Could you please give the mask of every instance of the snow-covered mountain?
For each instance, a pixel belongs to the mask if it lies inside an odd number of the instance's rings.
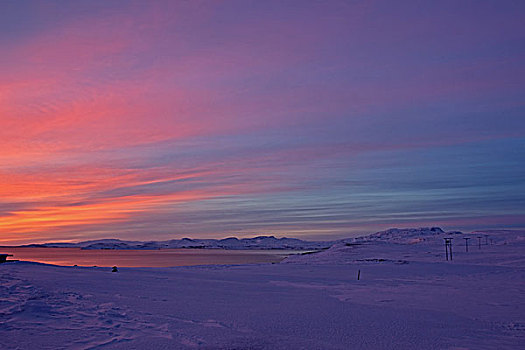
[[[404,229],[392,228],[384,231],[380,231],[366,236],[358,237],[354,239],[346,240],[344,241],[359,243],[359,242],[380,241],[393,243],[410,244],[418,243],[426,240],[426,239],[441,235],[451,236],[452,235],[463,234],[459,231],[445,231],[438,227],[423,227],[419,228],[402,228]]]
[[[27,245],[23,247],[41,247],[60,248],[64,247],[88,249],[142,249],[146,250],[183,248],[204,249],[229,249],[233,250],[268,249],[313,250],[326,249],[337,243],[360,243],[373,241],[406,244],[418,243],[440,235],[453,235],[462,234],[462,232],[456,231],[450,231],[446,232],[438,227],[424,227],[420,228],[402,228],[404,229],[393,228],[361,237],[330,241],[306,241],[294,238],[277,238],[273,236],[260,236],[252,238],[241,238],[231,237],[223,239],[194,239],[186,238],[163,241],[127,241],[116,239],[109,239],[93,240],[75,243],[51,243]]]
[[[525,240],[525,230],[487,230],[464,233],[457,231],[445,231],[438,227],[426,228],[392,229],[379,232],[366,236],[344,240],[336,243],[328,249],[310,254],[298,254],[287,257],[282,263],[303,264],[356,264],[360,265],[382,263],[406,264],[413,261],[426,262],[442,259],[448,262],[448,253],[446,253],[444,238],[452,238],[452,245],[449,250],[454,252],[454,261],[459,260],[473,264],[484,264],[490,251],[499,247],[508,245],[513,247],[513,253],[501,258],[497,263],[525,266],[523,255],[519,256],[520,248],[524,246]],[[496,264],[496,258],[492,261]]]
[[[73,248],[92,249],[142,249],[146,250],[184,248],[203,249],[230,249],[234,250],[259,249],[279,249],[300,250],[321,249],[328,248],[337,241],[306,241],[294,238],[277,238],[273,236],[259,236],[252,238],[246,238],[240,239],[233,237],[222,239],[195,239],[185,238],[176,240],[160,241],[149,241],[145,242],[137,241],[125,241],[117,239],[109,239],[95,240],[76,243],[51,243],[27,245],[23,247]]]

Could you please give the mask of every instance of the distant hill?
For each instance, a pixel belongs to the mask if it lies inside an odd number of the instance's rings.
[[[102,249],[138,249],[145,250],[168,249],[184,248],[201,249],[227,249],[236,250],[259,249],[277,249],[300,250],[321,249],[328,248],[337,241],[306,241],[294,238],[277,238],[273,236],[259,236],[252,238],[244,238],[240,239],[233,237],[222,239],[193,239],[187,238],[164,241],[127,241],[116,239],[110,239],[94,240],[76,243],[49,243],[25,245],[20,247],[37,247],[60,248]]]
[[[393,243],[417,243],[423,241],[427,238],[441,235],[445,235],[449,236],[463,233],[459,231],[448,231],[446,232],[439,227],[422,227],[420,228],[402,228],[404,229],[393,228],[375,233],[367,236],[359,237],[352,240],[356,242],[365,241],[381,241]]]
[[[404,229],[393,228],[368,235],[352,238],[330,241],[307,241],[294,238],[277,238],[273,236],[260,236],[252,238],[241,238],[231,237],[223,239],[194,239],[186,238],[163,241],[127,241],[116,239],[109,239],[93,240],[75,243],[50,243],[25,245],[21,247],[76,248],[87,249],[138,249],[145,250],[168,249],[186,248],[191,249],[228,249],[233,250],[266,249],[311,250],[326,249],[337,243],[343,242],[348,243],[355,243],[375,241],[380,241],[394,243],[416,243],[437,235],[450,235],[463,234],[458,231],[450,231],[446,232],[438,227],[424,227],[420,228],[402,228]]]

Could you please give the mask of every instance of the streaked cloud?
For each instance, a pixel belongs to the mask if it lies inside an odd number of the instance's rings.
[[[101,1],[70,2],[23,1],[0,3],[0,43],[4,49],[0,74],[0,241],[7,243],[111,237],[141,239],[160,239],[184,236],[213,237],[272,234],[316,238],[341,237],[392,226],[443,225],[451,229],[525,226],[524,101],[525,28],[520,15],[524,6],[517,2],[445,2],[415,5],[408,2],[256,2],[234,1],[215,3],[165,1],[116,3]]]

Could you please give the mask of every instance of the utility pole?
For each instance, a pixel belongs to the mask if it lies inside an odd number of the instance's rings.
[[[447,262],[449,259],[449,252],[450,254],[450,258],[451,262],[453,260],[452,249],[452,239],[454,238],[444,238],[445,243],[446,257]]]
[[[465,247],[467,253],[468,251],[468,240],[472,239],[469,237],[463,237],[463,238],[465,241]]]

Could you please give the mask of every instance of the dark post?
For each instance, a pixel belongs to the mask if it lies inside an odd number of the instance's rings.
[[[449,251],[450,253],[450,260],[454,259],[453,258],[452,253],[452,239],[454,238],[444,238],[445,242],[446,258],[447,262],[449,259]]]
[[[482,236],[477,236],[478,240],[478,249],[481,249],[481,242]]]
[[[360,280],[360,270],[359,268],[357,276],[357,280]]]
[[[463,237],[463,238],[465,241],[465,247],[467,253],[468,251],[468,240],[471,238],[469,237]]]

